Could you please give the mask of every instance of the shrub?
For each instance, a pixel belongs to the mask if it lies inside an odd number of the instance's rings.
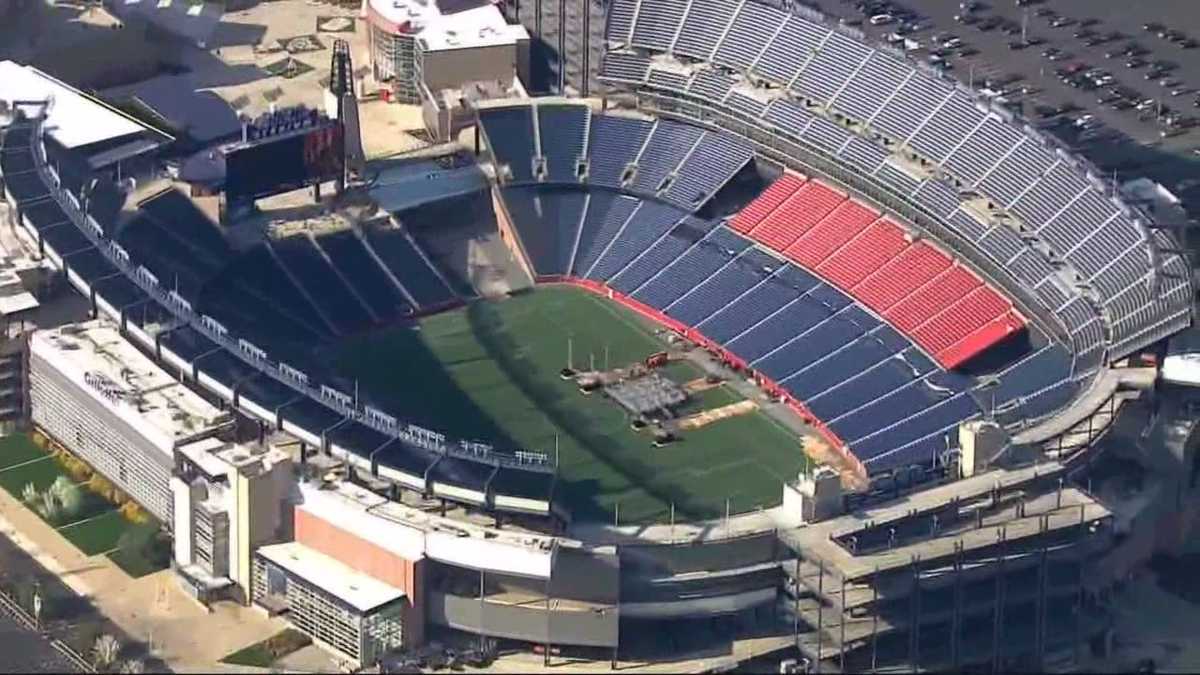
[[[44,519],[52,524],[57,524],[63,515],[58,501],[53,493],[47,491],[41,494],[41,503],[36,506],[36,510]]]
[[[92,649],[93,663],[99,670],[107,670],[115,663],[121,650],[121,644],[115,637],[110,634],[103,634],[96,639]]]
[[[129,500],[120,506],[119,511],[123,518],[134,524],[145,524],[149,522],[152,517],[142,507],[132,500]]]
[[[65,476],[59,476],[51,486],[48,492],[52,493],[61,507],[62,515],[65,519],[72,520],[79,515],[83,502],[83,495],[78,486]]]

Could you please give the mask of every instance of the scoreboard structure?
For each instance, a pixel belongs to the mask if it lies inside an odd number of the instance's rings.
[[[338,179],[344,173],[343,126],[336,120],[330,119],[313,110],[294,108],[263,116],[244,128],[243,141],[225,148],[225,193],[230,203],[241,203]]]

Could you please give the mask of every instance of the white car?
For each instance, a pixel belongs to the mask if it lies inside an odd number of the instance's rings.
[[[895,22],[895,17],[889,14],[881,14],[870,17],[869,22],[872,25],[877,26],[890,24]]]

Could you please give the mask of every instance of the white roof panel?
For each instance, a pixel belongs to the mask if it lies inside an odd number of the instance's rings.
[[[345,602],[363,614],[405,596],[403,591],[360,572],[329,556],[296,542],[259,547],[258,553],[267,560]]]
[[[57,142],[67,148],[74,148],[145,131],[148,127],[30,66],[23,66],[12,61],[0,61],[0,99],[7,102],[53,100],[45,128]]]

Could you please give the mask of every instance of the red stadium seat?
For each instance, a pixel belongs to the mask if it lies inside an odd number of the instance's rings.
[[[848,242],[879,217],[878,212],[854,201],[847,200],[843,202],[831,213],[785,250],[786,255],[809,269],[816,269],[818,265]]]
[[[951,258],[938,249],[923,241],[918,241],[857,285],[852,290],[853,295],[869,307],[882,314],[921,286],[937,276],[952,265]]]
[[[820,182],[786,173],[731,220],[731,227],[785,256],[836,286],[891,323],[945,367],[953,368],[1024,327],[1025,321],[1013,308],[1010,301],[942,250],[924,240],[914,242],[903,227],[869,207]]]
[[[805,184],[807,178],[799,174],[786,173],[773,183],[759,196],[731,219],[729,224],[732,229],[744,234],[751,232],[760,222],[771,214],[801,187]]]
[[[871,224],[857,236],[819,265],[816,271],[843,289],[853,290],[857,284],[892,260],[898,258],[910,244],[904,230],[884,217]]]

